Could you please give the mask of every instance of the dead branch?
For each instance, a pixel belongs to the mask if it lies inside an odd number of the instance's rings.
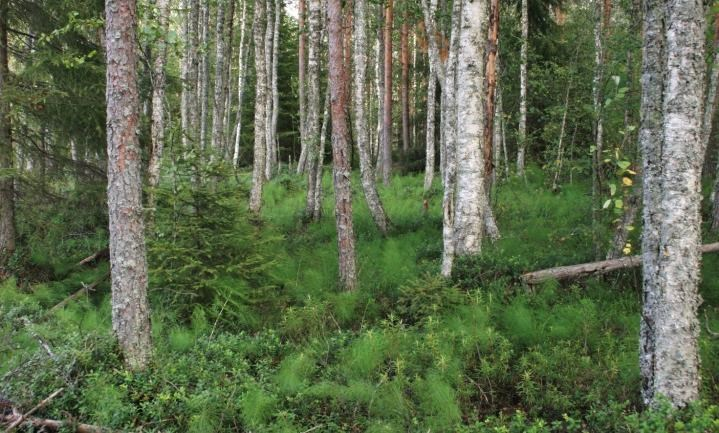
[[[47,316],[58,310],[62,309],[66,305],[72,301],[78,298],[84,294],[95,290],[99,284],[109,277],[110,273],[109,271],[102,276],[98,279],[89,285],[83,284],[83,287],[66,298],[51,308],[47,312]]]
[[[9,426],[6,428],[5,433],[9,433],[13,431],[16,427],[25,421],[26,418],[32,414],[46,405],[54,398],[62,392],[65,388],[59,388],[47,397],[26,413],[16,417],[15,421],[11,422]]]

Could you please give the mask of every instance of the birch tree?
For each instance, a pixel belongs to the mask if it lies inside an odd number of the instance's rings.
[[[366,17],[367,5],[366,0],[354,0],[354,92],[353,99],[354,107],[355,137],[358,149],[363,192],[373,219],[379,230],[385,235],[388,230],[388,220],[377,191],[369,150],[369,133],[365,101],[365,84],[368,60],[367,55],[367,26]]]
[[[306,7],[306,0],[299,0],[298,5],[298,26],[299,30],[298,55],[298,85],[299,89],[298,93],[299,101],[299,121],[300,143],[301,149],[297,167],[297,173],[304,173],[307,157],[306,134],[306,53],[305,17]]]
[[[520,55],[521,59],[520,68],[520,106],[518,136],[517,167],[517,174],[524,177],[525,163],[525,156],[527,140],[527,84],[528,42],[529,25],[528,10],[528,0],[522,0],[521,7],[521,26],[522,42]]]
[[[136,5],[134,0],[106,0],[105,6],[106,60],[107,69],[106,78],[108,181],[107,195],[109,212],[110,254],[112,293],[112,326],[124,355],[126,365],[132,369],[144,369],[150,360],[151,352],[149,308],[147,296],[147,268],[142,214],[140,152],[137,130],[139,123],[139,93],[137,85],[135,23]]]
[[[697,315],[700,298],[698,292],[701,235],[700,228],[700,179],[704,144],[702,140],[701,112],[705,69],[703,36],[704,24],[702,3],[696,0],[647,0],[645,4],[642,79],[641,123],[639,137],[643,155],[643,225],[642,251],[643,273],[643,307],[640,329],[640,367],[642,378],[642,396],[646,404],[654,405],[662,394],[675,406],[684,406],[699,397],[699,366],[698,337],[700,326]]]
[[[349,161],[349,128],[345,113],[347,102],[346,85],[343,81],[348,76],[344,71],[343,52],[342,6],[341,0],[328,0],[329,79],[331,94],[333,172],[333,181],[335,192],[335,208],[339,261],[339,271],[340,285],[346,290],[354,290],[357,284],[355,247],[352,213],[351,178],[351,169]]]
[[[246,59],[249,52],[248,45],[245,41],[246,37],[247,4],[249,0],[243,0],[240,24],[240,44],[238,56],[238,66],[237,93],[238,95],[237,116],[234,137],[233,165],[236,169],[239,164],[239,157],[242,126],[242,110],[244,99],[244,91],[246,76],[247,63]]]
[[[265,179],[269,181],[272,177],[275,165],[275,156],[276,154],[274,134],[272,127],[273,104],[274,98],[272,85],[273,79],[273,49],[277,42],[273,39],[274,33],[275,12],[274,9],[274,0],[265,0],[264,5],[266,9],[267,22],[265,30],[265,62],[267,82],[266,111],[265,129],[266,137],[266,150]]]
[[[13,148],[11,138],[10,108],[6,98],[9,73],[8,42],[8,16],[9,8],[7,2],[1,2],[0,7],[0,170],[9,171],[13,169]],[[0,175],[0,271],[6,265],[7,261],[14,252],[16,239],[14,210],[15,205],[13,176]]]
[[[207,144],[207,125],[209,105],[210,64],[210,58],[209,54],[210,50],[209,30],[210,22],[210,11],[209,2],[205,1],[200,1],[201,5],[200,10],[199,33],[199,66],[196,91],[199,108],[195,115],[198,119],[199,129],[199,147],[204,150]]]
[[[198,107],[197,91],[198,69],[198,28],[199,6],[198,0],[183,0],[183,16],[184,20],[182,28],[184,45],[183,55],[181,63],[181,78],[182,82],[181,103],[181,118],[182,140],[183,145],[186,149],[191,145],[196,145],[198,138]]]
[[[277,135],[277,129],[279,113],[278,69],[279,57],[279,47],[280,43],[279,34],[282,17],[282,0],[274,0],[275,11],[274,18],[273,40],[272,63],[272,77],[271,81],[272,101],[271,124],[270,129],[272,138],[273,156],[273,162],[275,166],[279,163],[280,158],[279,151],[279,141]]]
[[[316,188],[322,187],[317,182],[317,173],[319,169],[321,155],[319,154],[320,126],[320,61],[321,15],[322,0],[308,0],[308,36],[309,40],[307,70],[307,98],[306,105],[307,115],[305,121],[307,145],[307,164],[308,186],[306,206],[306,215],[313,219],[317,213],[315,208],[321,204],[316,202]]]
[[[227,7],[227,0],[219,0],[217,3],[217,8],[215,38],[215,67],[214,90],[212,124],[212,136],[211,145],[214,152],[222,152],[224,145],[223,141],[224,135],[224,119],[225,99],[224,95],[225,61],[226,48],[225,43],[225,11]]]
[[[249,208],[257,217],[261,211],[266,159],[266,111],[267,85],[266,62],[264,44],[266,20],[266,9],[263,4],[255,4],[253,22],[254,54],[254,60],[256,75],[255,96],[254,141],[253,164],[252,183]]]

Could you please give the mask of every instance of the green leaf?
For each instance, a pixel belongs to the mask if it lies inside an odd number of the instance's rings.
[[[623,170],[627,169],[631,164],[631,162],[630,161],[626,161],[622,160],[624,161],[618,161],[617,164],[619,167],[620,168]]]
[[[613,196],[616,194],[617,187],[616,184],[612,183],[609,185],[610,189],[610,195]]]
[[[610,205],[612,201],[613,200],[609,199],[605,201],[602,207],[603,209],[607,209]]]
[[[624,208],[623,207],[623,200],[621,199],[615,199],[614,202],[615,208],[620,209]]]

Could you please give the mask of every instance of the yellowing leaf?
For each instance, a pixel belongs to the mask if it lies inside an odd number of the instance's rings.
[[[622,178],[622,182],[625,186],[629,186],[633,185],[633,180],[628,177],[624,177]]]

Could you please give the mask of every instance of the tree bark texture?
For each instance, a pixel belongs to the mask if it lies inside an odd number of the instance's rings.
[[[14,155],[11,137],[10,108],[6,98],[9,73],[8,42],[8,2],[1,2],[0,7],[0,170],[10,170],[14,167],[13,156]],[[10,176],[0,176],[0,275],[8,260],[15,250],[16,242],[15,220],[14,213],[14,178]]]
[[[346,290],[354,290],[357,284],[355,248],[352,214],[351,177],[351,167],[349,161],[349,128],[345,113],[347,101],[346,86],[343,80],[347,76],[343,69],[343,48],[342,11],[341,0],[328,0],[329,62],[329,83],[331,90],[332,135],[333,163],[333,180],[335,192],[335,212],[338,244],[340,285]]]
[[[322,0],[309,0],[308,7],[308,31],[309,42],[308,47],[306,108],[307,112],[305,128],[307,144],[307,163],[308,185],[306,209],[306,215],[314,220],[316,205],[315,199],[317,195],[315,189],[320,187],[317,182],[317,173],[319,169],[321,156],[319,152],[320,142],[320,117],[321,103],[320,86],[321,16]]]
[[[246,33],[247,6],[248,0],[242,0],[243,5],[242,9],[240,25],[240,45],[238,55],[238,102],[233,158],[233,165],[236,169],[239,165],[239,159],[242,125],[242,111],[244,99],[244,89],[246,76],[247,62],[247,58],[249,51],[248,44],[245,43]]]
[[[645,4],[640,141],[643,153],[644,230],[642,244],[643,278],[643,307],[640,330],[640,366],[642,377],[642,395],[646,404],[655,405],[662,394],[675,406],[684,406],[698,398],[700,385],[698,343],[700,327],[696,314],[701,300],[698,291],[701,235],[700,228],[700,181],[704,143],[702,139],[702,106],[705,70],[704,57],[704,29],[703,6],[699,0],[647,0]]]
[[[527,74],[528,60],[528,34],[529,30],[528,9],[528,0],[522,0],[521,11],[521,30],[522,36],[520,72],[520,106],[518,134],[517,167],[517,174],[524,177],[525,163],[525,157],[527,141],[527,94],[528,78]]]
[[[255,53],[254,60],[256,75],[255,96],[254,141],[252,187],[249,206],[251,211],[258,217],[260,213],[262,204],[262,193],[264,181],[266,158],[266,134],[267,82],[266,65],[264,44],[266,20],[266,9],[263,2],[254,6],[253,28],[254,48]]]
[[[266,152],[265,179],[270,180],[273,175],[275,164],[276,149],[275,146],[274,132],[272,129],[273,99],[272,81],[273,79],[273,48],[276,41],[273,40],[275,16],[274,9],[274,0],[265,0],[264,5],[266,9],[267,20],[265,38],[265,59],[267,82],[266,117],[265,125],[266,131]]]
[[[198,70],[198,30],[199,8],[198,0],[183,0],[183,10],[184,22],[182,26],[184,46],[181,68],[182,91],[181,96],[181,117],[182,143],[185,148],[196,145],[199,137],[198,132],[198,107],[197,92]]]
[[[147,296],[147,270],[141,196],[142,190],[140,149],[137,133],[139,122],[139,96],[137,81],[135,42],[135,0],[105,0],[106,60],[107,69],[106,76],[108,177],[109,240],[112,289],[112,326],[124,355],[126,365],[132,369],[142,369],[148,365],[151,353],[149,306]]]
[[[486,185],[490,186],[494,168],[493,165],[493,148],[494,142],[493,137],[497,82],[497,64],[499,35],[500,17],[499,0],[490,0],[489,27],[487,47],[486,75],[486,85],[485,114],[484,135],[483,139],[484,145],[483,149],[484,161],[484,176],[487,181]]]
[[[409,23],[408,25],[409,15],[406,9],[402,17],[403,21],[401,26],[400,37],[400,51],[401,73],[401,83],[400,90],[402,117],[402,149],[405,154],[408,152],[411,145],[410,140],[410,123],[409,100]]]
[[[384,98],[383,109],[382,135],[381,148],[381,177],[384,185],[389,185],[391,176],[392,164],[392,97],[393,69],[392,65],[393,61],[393,46],[392,42],[393,18],[393,0],[387,0],[385,9],[384,32],[383,38],[384,46],[384,66],[383,70],[384,74],[384,89],[383,94]]]
[[[224,89],[225,87],[224,82],[225,58],[226,50],[224,32],[225,34],[225,11],[227,7],[227,0],[218,0],[217,5],[217,10],[215,36],[215,67],[214,90],[212,124],[212,148],[214,152],[222,152],[224,148],[224,121],[225,117],[224,113],[225,107]]]
[[[280,27],[282,16],[282,0],[274,0],[275,6],[273,37],[272,64],[272,77],[271,81],[272,99],[271,124],[270,128],[272,140],[273,155],[273,166],[276,168],[280,161],[279,148],[279,141],[277,135],[277,130],[279,111],[278,71],[279,53],[279,48],[280,42],[279,37]]]
[[[210,9],[208,1],[201,1],[200,16],[200,26],[199,39],[200,52],[197,91],[197,98],[199,106],[199,147],[203,150],[207,148],[207,128],[209,104],[210,66],[210,36],[209,32],[210,20]]]
[[[301,149],[297,167],[297,173],[304,172],[307,158],[306,135],[306,51],[307,53],[306,44],[305,14],[306,8],[306,0],[299,0],[298,5],[298,24],[299,28],[298,57],[298,67],[299,103],[299,119],[300,139]]]

